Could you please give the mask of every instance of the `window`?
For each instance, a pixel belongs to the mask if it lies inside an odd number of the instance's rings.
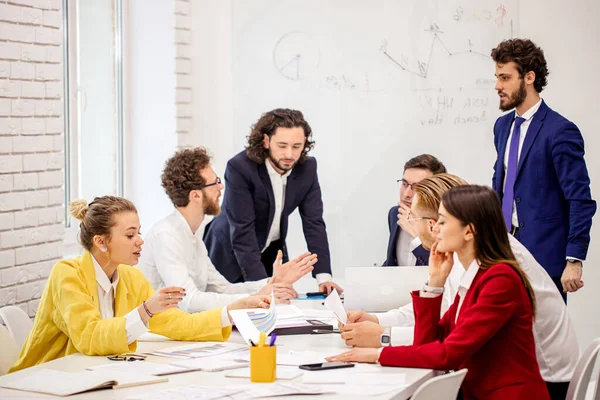
[[[122,0],[104,0],[84,1],[64,0],[63,5],[65,33],[64,59],[65,69],[65,140],[66,174],[65,201],[67,212],[65,220],[68,228],[66,239],[67,246],[74,239],[78,226],[68,214],[68,205],[72,200],[81,199],[92,201],[94,197],[111,194],[123,196],[123,90],[122,79],[123,75],[122,60]]]

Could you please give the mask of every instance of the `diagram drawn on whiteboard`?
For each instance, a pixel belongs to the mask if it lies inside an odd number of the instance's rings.
[[[442,47],[449,56],[454,56],[466,54],[470,54],[486,58],[490,56],[474,49],[471,40],[468,40],[467,49],[453,52],[448,48],[440,36],[444,34],[435,23],[426,31],[432,33],[432,37],[430,49],[428,57],[426,61],[417,60],[418,71],[407,67],[408,62],[406,57],[395,57],[388,52],[387,47],[388,43],[385,39],[380,47],[380,52],[388,59],[404,71],[415,75],[425,79],[427,76],[434,49],[436,43]]]
[[[388,44],[387,39],[384,39],[380,47],[380,53],[390,61],[399,67],[403,71],[417,76],[426,79],[428,75],[429,68],[433,55],[436,44],[440,46],[450,57],[468,54],[485,58],[489,58],[489,55],[475,49],[471,39],[467,39],[465,45],[458,50],[451,51],[442,38],[444,33],[436,23],[431,23],[429,28],[424,31],[431,35],[431,43],[426,60],[416,60],[416,64],[417,68],[410,68],[408,59],[403,55],[392,55],[388,50]],[[491,22],[500,28],[504,26],[504,18],[506,14],[506,9],[504,5],[499,5],[495,11],[495,15],[492,11],[485,10],[470,17]],[[465,17],[463,7],[458,7],[453,17],[456,22],[460,22]],[[513,21],[510,19],[510,37],[513,37]]]
[[[273,62],[275,67],[281,75],[290,80],[303,80],[310,76],[318,67],[320,59],[319,49],[312,38],[307,33],[301,32],[290,32],[281,37],[277,42],[273,51]]]

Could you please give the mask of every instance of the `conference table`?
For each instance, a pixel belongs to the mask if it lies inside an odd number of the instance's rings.
[[[125,399],[136,394],[156,392],[166,389],[191,385],[198,385],[218,387],[227,387],[233,385],[250,384],[249,379],[224,377],[227,371],[215,372],[203,372],[198,371],[169,375],[167,382],[120,389],[105,389],[69,396],[68,399],[83,399],[87,400],[106,399]],[[339,334],[313,334],[311,335],[293,335],[279,336],[277,340],[278,351],[285,350],[301,351],[308,350],[331,355],[337,354],[349,349],[341,338]],[[404,386],[395,391],[368,397],[375,399],[394,399],[401,400],[408,399],[422,383],[437,375],[436,371],[427,369],[382,367],[378,365],[370,365],[370,371],[381,370],[382,373],[396,372],[405,374]],[[105,356],[86,356],[78,353],[0,377],[0,383],[6,379],[13,379],[38,369],[46,368],[70,372],[80,372],[91,366],[105,364],[109,362]],[[55,396],[0,388],[0,399],[7,400],[41,399],[58,398]],[[137,353],[144,353],[185,344],[185,342],[169,341],[139,341]],[[319,395],[293,396],[295,400],[304,398],[313,400],[324,399],[366,398],[364,390],[354,396],[346,394],[332,393]],[[322,300],[302,300],[292,302],[301,309],[325,309],[322,304]],[[169,358],[149,355],[145,362],[162,363],[168,363],[175,360]],[[234,329],[229,340],[236,343],[245,343],[239,333]],[[283,382],[302,382],[302,376],[290,381]],[[252,383],[252,385],[270,385],[263,383]],[[311,372],[315,374],[320,372]]]

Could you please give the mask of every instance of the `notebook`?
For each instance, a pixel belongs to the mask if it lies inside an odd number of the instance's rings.
[[[6,388],[54,395],[59,396],[67,396],[92,390],[107,388],[116,389],[169,381],[167,378],[134,373],[132,372],[116,374],[108,371],[87,371],[74,373],[48,369],[41,369],[18,378],[2,382],[0,386]]]

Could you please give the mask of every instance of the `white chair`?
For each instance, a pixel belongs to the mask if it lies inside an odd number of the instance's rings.
[[[454,400],[456,399],[461,385],[467,372],[467,369],[463,369],[458,371],[435,377],[422,384],[415,392],[411,398],[411,400],[427,400],[431,399],[442,400]]]
[[[5,375],[8,371],[11,366],[17,361],[19,354],[19,349],[16,344],[12,337],[4,326],[0,324],[0,376]]]
[[[0,309],[0,316],[4,322],[9,332],[13,338],[19,349],[21,349],[33,326],[33,323],[27,314],[23,310],[16,306],[7,306]]]
[[[591,344],[583,353],[576,367],[567,392],[566,400],[585,400],[586,398],[595,398],[585,394],[590,390],[594,391],[594,387],[591,384],[591,377],[600,348],[600,338],[596,338]],[[597,398],[597,389],[599,388],[595,387],[596,393],[593,395]],[[599,379],[596,376],[596,381]]]

